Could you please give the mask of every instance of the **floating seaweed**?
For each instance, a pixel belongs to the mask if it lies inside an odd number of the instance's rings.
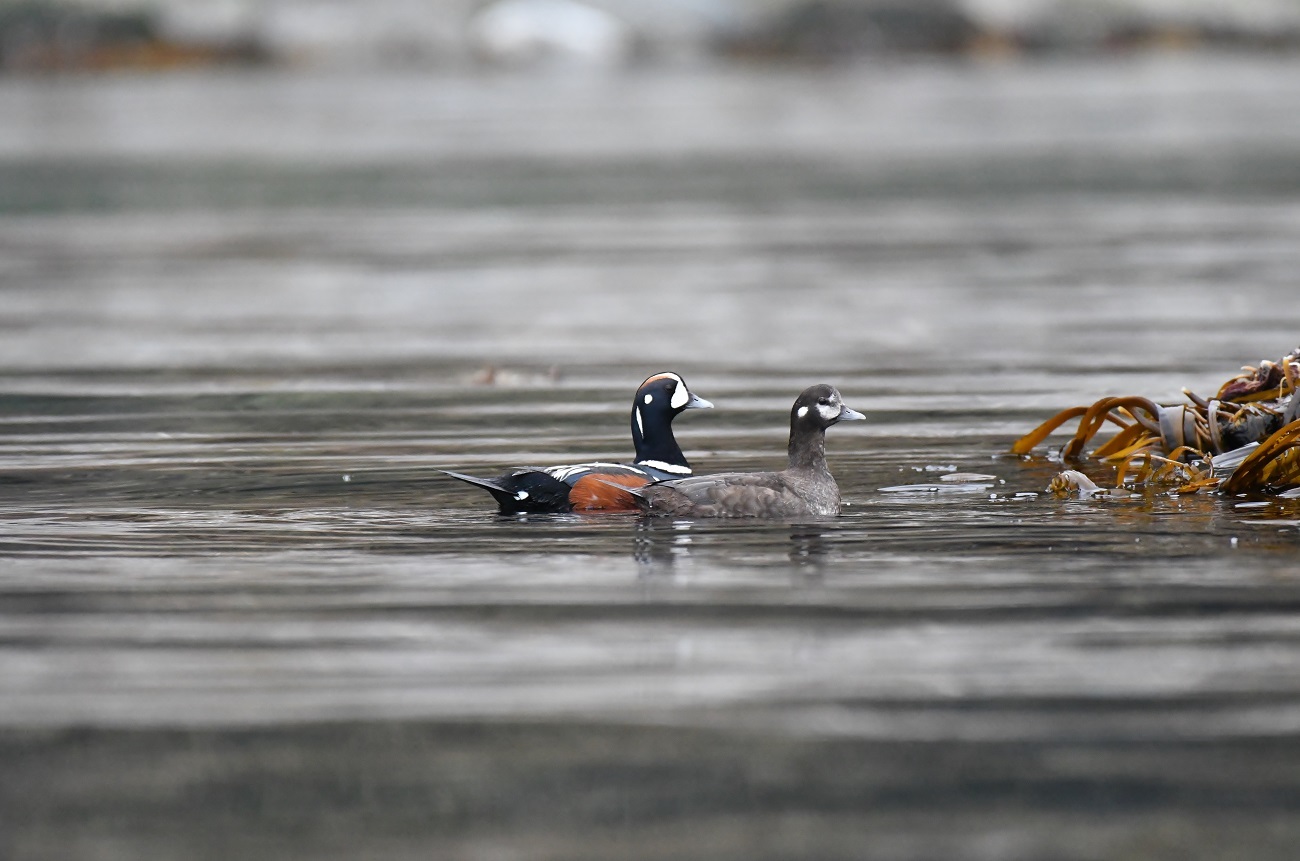
[[[1047,492],[1060,496],[1067,496],[1075,493],[1085,497],[1092,496],[1107,495],[1110,491],[1097,485],[1085,474],[1076,470],[1065,470],[1054,477],[1047,488]]]
[[[1280,493],[1300,486],[1300,386],[1300,351],[1299,347],[1277,362],[1263,361],[1257,366],[1249,366],[1223,384],[1213,398],[1205,399],[1186,389],[1182,390],[1191,403],[1165,406],[1139,396],[1104,398],[1093,404],[1064,410],[1015,442],[1011,453],[1026,455],[1065,423],[1078,418],[1076,433],[1061,447],[1060,458],[1068,463],[1090,457],[1117,468],[1116,486],[1168,486],[1183,494],[1215,489],[1225,494]],[[1116,432],[1090,452],[1085,451],[1107,424],[1116,426]],[[1065,479],[1058,489],[1079,487]]]

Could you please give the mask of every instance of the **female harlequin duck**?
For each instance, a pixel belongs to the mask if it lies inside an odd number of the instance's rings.
[[[830,385],[815,385],[802,392],[792,406],[787,468],[781,472],[727,473],[658,482],[645,487],[621,489],[623,494],[634,499],[642,510],[650,514],[693,517],[759,517],[778,518],[808,515],[838,515],[841,502],[838,487],[827,466],[825,455],[825,430],[839,421],[865,419],[864,415],[845,406],[838,391]]]
[[[512,469],[495,479],[484,479],[445,470],[448,475],[487,490],[498,502],[501,513],[548,513],[578,511],[638,510],[637,500],[621,492],[624,487],[638,487],[658,480],[691,476],[692,470],[672,432],[671,421],[683,410],[713,407],[712,403],[693,394],[678,373],[660,373],[647,378],[636,391],[631,414],[631,428],[636,457],[633,465],[599,462],[549,467],[520,467]]]

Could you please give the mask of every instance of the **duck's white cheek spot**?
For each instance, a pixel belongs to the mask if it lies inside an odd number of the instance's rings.
[[[830,421],[838,417],[840,413],[840,407],[833,405],[820,405],[819,403],[818,408],[819,415],[826,421]]]
[[[653,402],[653,395],[648,393],[644,397],[644,403],[648,405]]]
[[[670,402],[671,407],[675,409],[680,409],[686,405],[690,397],[689,393],[684,385],[678,384],[674,389]]]
[[[808,406],[803,406],[798,409],[797,413],[798,417],[802,418],[806,416],[808,412]]]

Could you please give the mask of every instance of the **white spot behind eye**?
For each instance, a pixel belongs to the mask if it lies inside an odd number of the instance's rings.
[[[648,393],[644,397],[644,403],[648,405],[648,404],[652,403],[653,399],[653,395]]]
[[[519,490],[515,495],[515,499],[521,501],[526,499],[530,496],[527,491]]]
[[[688,403],[690,395],[686,387],[683,383],[679,382],[674,388],[670,403],[671,407],[675,409],[679,409],[683,407]]]
[[[808,406],[803,406],[798,409],[797,413],[798,417],[802,418],[807,415],[808,411]]]

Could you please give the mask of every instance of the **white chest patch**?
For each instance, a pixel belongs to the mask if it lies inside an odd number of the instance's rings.
[[[797,416],[801,418],[806,416],[808,412],[808,406],[801,406],[797,412]]]
[[[643,460],[637,462],[637,465],[642,466],[677,475],[688,475],[692,474],[691,468],[687,466],[679,465],[656,460]]]

